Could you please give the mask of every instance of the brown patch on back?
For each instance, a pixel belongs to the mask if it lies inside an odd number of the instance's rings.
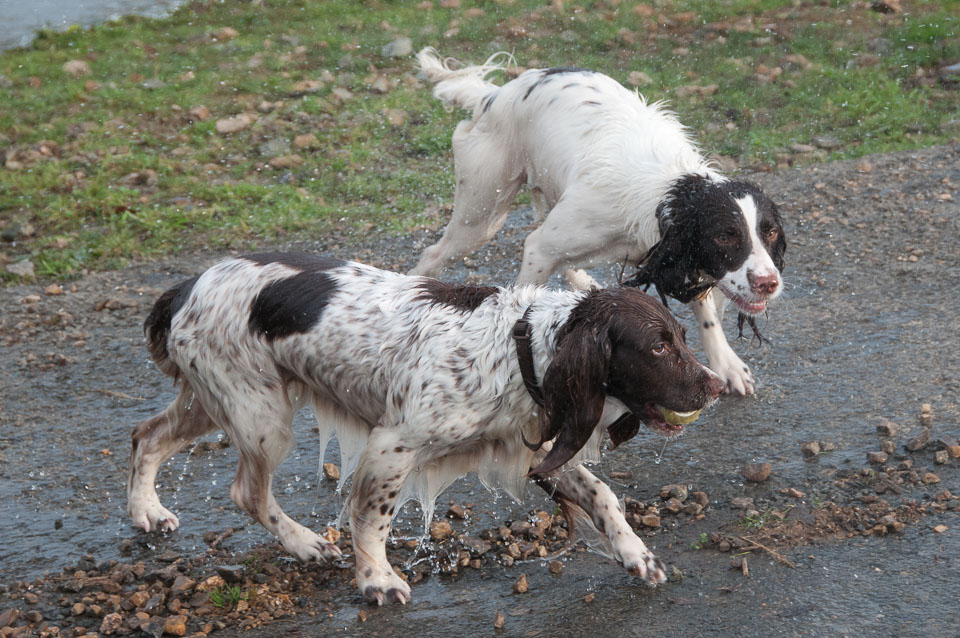
[[[417,297],[417,301],[425,301],[445,305],[464,312],[473,312],[489,297],[497,293],[499,289],[494,287],[486,286],[475,286],[451,284],[433,279],[425,279],[419,286],[423,292]]]

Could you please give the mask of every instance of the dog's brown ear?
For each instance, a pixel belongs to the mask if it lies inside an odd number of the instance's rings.
[[[554,439],[552,448],[545,458],[530,474],[545,474],[558,468],[575,456],[590,438],[602,414],[606,394],[605,390],[612,348],[607,331],[588,322],[582,322],[563,337],[557,353],[546,371],[542,384],[545,402],[545,418],[542,426],[541,437],[543,441]]]

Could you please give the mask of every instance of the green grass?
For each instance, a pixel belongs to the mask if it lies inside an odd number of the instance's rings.
[[[464,112],[447,112],[415,78],[413,59],[383,58],[380,48],[402,34],[412,38],[415,51],[428,44],[465,61],[480,61],[499,49],[513,52],[521,66],[576,65],[598,69],[626,83],[632,71],[644,71],[653,81],[639,88],[650,100],[667,99],[707,152],[729,156],[745,167],[764,168],[938,144],[951,139],[942,126],[960,113],[958,84],[940,82],[937,69],[960,60],[960,0],[908,3],[912,12],[883,16],[852,2],[810,3],[793,0],[650,0],[651,13],[634,0],[565,2],[560,11],[544,0],[461,1],[459,9],[439,8],[438,3],[276,0],[260,3],[199,0],[163,20],[132,18],[63,33],[41,32],[31,47],[0,53],[0,71],[13,85],[0,91],[0,153],[6,148],[8,164],[0,170],[0,230],[22,229],[15,242],[0,244],[0,262],[30,258],[41,276],[60,277],[186,250],[247,249],[331,232],[402,233],[421,225],[443,223],[437,208],[453,202],[451,134]],[[256,110],[261,102],[283,102],[243,132],[217,135],[215,120]],[[790,145],[811,143],[820,136],[835,137],[841,146],[828,152],[796,155]],[[80,59],[89,63],[93,75],[73,79],[61,70],[65,61]],[[295,151],[304,162],[288,168],[270,168],[270,158]],[[283,151],[297,135],[311,134],[319,141],[312,149]],[[679,86],[719,85],[712,95],[684,95]],[[322,80],[319,91],[304,94],[295,87],[301,80]],[[202,122],[187,115],[197,105],[207,106],[213,117]],[[51,155],[34,154],[43,140],[57,143]],[[388,123],[387,109],[404,112],[402,123]],[[212,37],[225,26],[237,30],[236,38]],[[156,176],[140,183],[130,175],[149,170]],[[788,61],[791,54],[804,55],[810,66]],[[386,93],[374,85],[379,76],[390,82]]]
[[[220,587],[209,592],[209,600],[216,608],[233,608],[239,601],[248,599],[249,593],[241,587],[237,585]]]

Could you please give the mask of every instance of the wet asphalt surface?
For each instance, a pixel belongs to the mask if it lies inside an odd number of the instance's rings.
[[[413,586],[413,603],[403,608],[370,609],[352,587],[334,593],[337,611],[327,616],[299,616],[246,635],[491,635],[498,610],[506,617],[500,636],[598,635],[811,636],[960,636],[960,516],[951,512],[926,517],[899,535],[825,539],[783,551],[795,569],[762,555],[751,555],[749,579],[729,567],[730,555],[692,547],[701,534],[734,525],[742,513],[729,507],[734,496],[752,496],[761,509],[793,504],[799,513],[827,500],[850,504],[856,496],[832,483],[837,474],[866,466],[865,452],[880,449],[875,424],[883,417],[904,425],[893,461],[904,457],[940,476],[937,486],[911,486],[890,500],[929,498],[934,491],[960,492],[960,460],[934,466],[932,450],[907,454],[901,444],[919,430],[920,404],[932,404],[934,437],[960,437],[960,337],[955,329],[960,286],[960,144],[851,161],[752,175],[782,208],[789,240],[784,293],[760,325],[769,343],[744,342],[733,345],[760,381],[755,398],[727,397],[662,452],[663,439],[645,433],[605,456],[596,473],[631,471],[632,479],[607,480],[618,494],[651,503],[665,483],[685,483],[710,495],[706,518],[672,517],[644,541],[665,561],[683,571],[683,579],[652,590],[635,581],[610,560],[589,551],[569,553],[561,576],[551,574],[540,559],[505,568],[492,564],[454,576],[432,576]],[[204,531],[239,528],[225,545],[237,553],[272,539],[229,501],[236,452],[220,449],[177,455],[159,475],[161,500],[181,517],[181,530],[167,537],[147,537],[134,531],[124,514],[129,432],[135,423],[161,410],[175,395],[169,380],[154,368],[143,347],[141,323],[158,292],[215,261],[214,256],[196,254],[83,277],[64,296],[43,296],[44,283],[0,289],[0,581],[9,582],[63,569],[88,552],[100,560],[115,558],[121,540],[134,539],[134,560],[168,549],[202,554]],[[294,423],[299,444],[278,472],[274,492],[290,516],[318,528],[336,519],[341,502],[331,482],[317,482],[319,449],[306,413]],[[474,480],[462,480],[439,497],[439,514],[449,501],[473,504],[474,517],[453,523],[457,531],[475,534],[491,524],[552,507],[533,485],[523,505],[490,495]],[[440,230],[429,229],[398,238],[379,238],[359,243],[329,237],[297,246],[390,267],[409,268]],[[513,277],[530,218],[521,211],[493,243],[447,274],[449,279],[505,284]],[[739,475],[743,464],[771,461],[774,475],[765,483],[749,484]],[[832,442],[838,449],[805,461],[800,446],[811,440]],[[397,527],[399,536],[414,536],[421,524],[408,508]],[[511,585],[524,572],[531,583],[528,594],[512,594]],[[673,302],[694,341],[692,314]],[[606,283],[615,281],[616,267],[593,272]],[[780,494],[790,486],[805,493],[801,500]],[[737,332],[733,316],[724,323],[731,340]],[[37,303],[22,303],[28,294],[42,297]],[[367,610],[366,623],[358,622],[357,609]],[[338,462],[333,446],[325,460]]]

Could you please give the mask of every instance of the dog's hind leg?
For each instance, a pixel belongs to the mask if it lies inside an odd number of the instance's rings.
[[[278,538],[286,551],[304,563],[333,559],[341,554],[337,546],[286,515],[272,494],[272,481],[274,472],[293,444],[292,423],[294,409],[284,398],[267,394],[267,399],[244,405],[242,413],[227,414],[224,426],[239,453],[238,470],[230,491],[232,500]]]
[[[180,394],[163,412],[137,425],[132,434],[132,443],[127,510],[135,526],[148,531],[173,531],[179,527],[179,519],[161,504],[155,488],[155,482],[159,466],[198,437],[218,428],[195,397],[193,390],[186,381],[181,381]]]
[[[453,214],[440,241],[425,250],[420,261],[410,274],[436,276],[453,261],[469,254],[493,238],[503,225],[513,202],[525,179],[522,165],[504,153],[504,141],[478,129],[470,120],[459,123],[453,137],[456,183]]]
[[[560,505],[570,524],[581,511],[606,539],[616,559],[631,574],[653,585],[664,583],[666,578],[664,565],[646,546],[626,521],[618,499],[608,486],[581,465],[556,477],[535,476],[535,481]]]

